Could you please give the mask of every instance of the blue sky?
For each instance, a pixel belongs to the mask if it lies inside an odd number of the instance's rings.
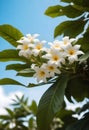
[[[58,0],[0,0],[0,24],[10,24],[19,29],[24,35],[28,33],[34,34],[35,33],[39,33],[40,35],[40,39],[48,41],[53,41],[53,34],[55,26],[59,24],[64,19],[63,17],[59,18],[57,18],[53,19],[45,15],[44,16],[44,12],[47,8],[48,7],[52,5],[56,5],[60,3],[59,2]],[[48,87],[46,86],[39,87],[28,89],[26,89],[20,86],[5,86],[3,87],[6,94],[8,94],[11,92],[18,91],[16,90],[24,92],[26,95],[30,95],[30,97],[34,97],[36,100],[37,98],[39,99],[42,94]],[[0,63],[0,71],[1,73],[0,78],[9,77],[10,77],[14,78],[18,80],[26,83],[34,81],[34,79],[17,77],[15,75],[16,73],[12,71],[5,71],[5,67],[6,63]],[[1,37],[0,40],[0,51],[4,49],[12,48],[12,46],[4,40]]]

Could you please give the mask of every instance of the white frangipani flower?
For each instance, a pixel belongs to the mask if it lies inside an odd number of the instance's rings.
[[[21,43],[23,44],[26,43],[30,43],[28,38],[26,37],[21,37],[21,39],[16,42]]]
[[[32,34],[27,34],[26,37],[28,38],[30,43],[40,42],[38,41],[40,40],[36,38],[40,35],[39,34],[35,34],[31,35]]]
[[[63,55],[63,53],[58,51],[59,50],[51,50],[51,53],[49,53],[43,56],[43,58],[50,60],[48,62],[52,64],[56,64],[56,65],[60,66],[62,65],[60,64],[65,62]]]
[[[60,74],[61,72],[57,67],[57,66],[58,65],[49,63],[45,64],[45,62],[42,66],[45,68],[47,68],[45,69],[49,72],[50,76],[50,77],[54,77],[56,73],[57,74]]]
[[[49,74],[47,70],[43,67],[33,66],[33,68],[35,71],[36,73],[33,75],[36,79],[37,77],[37,82],[38,82],[42,81],[46,83],[47,81],[48,76],[49,78]]]
[[[46,48],[42,46],[44,46],[44,43],[46,43],[46,41],[40,41],[36,43],[32,51],[34,56],[37,56],[38,55],[40,51],[45,51]]]
[[[28,43],[24,43],[22,44],[17,46],[17,49],[21,50],[19,52],[19,56],[24,56],[27,57],[30,53],[31,55],[31,52],[29,48],[29,44]]]
[[[70,62],[70,63],[74,63],[73,62],[78,60],[78,55],[85,54],[83,52],[78,49],[80,49],[80,45],[76,45],[72,46],[72,44],[70,44],[64,48],[65,50],[65,54],[68,58]]]
[[[60,47],[62,46],[62,42],[58,40],[55,40],[52,44],[51,42],[47,43],[51,46],[51,49],[55,49],[59,50],[63,49]]]
[[[62,41],[63,39],[63,45],[65,45],[65,46],[77,40],[73,38],[69,39],[68,35],[67,37],[66,35],[65,37],[63,37]]]
[[[74,45],[73,42],[77,39],[72,38],[68,39],[70,38],[67,36],[66,36],[61,40],[63,41],[55,40],[53,42],[47,43],[51,46],[48,48],[44,47],[44,43],[45,45],[46,41],[41,41],[38,39],[36,38],[40,35],[39,34],[35,34],[31,35],[32,34],[27,34],[26,37],[22,37],[21,39],[17,41],[20,44],[17,47],[17,48],[19,51],[19,56],[23,56],[27,58],[32,62],[31,69],[33,69],[35,73],[33,76],[36,78],[38,82],[42,81],[46,83],[48,79],[53,78],[56,76],[61,75],[59,74],[63,72],[63,69],[67,70],[71,70],[69,69],[73,62],[78,61],[79,55],[85,54],[80,50],[80,45]],[[70,62],[67,63],[67,60],[68,61]],[[68,64],[69,64],[69,66],[67,65]],[[66,68],[63,68],[64,67]],[[74,70],[73,71],[74,73]]]

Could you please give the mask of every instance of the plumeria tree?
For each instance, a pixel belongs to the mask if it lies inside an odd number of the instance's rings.
[[[89,42],[89,25],[88,27],[89,21],[89,2],[86,0],[62,0],[60,1],[66,3],[62,5],[57,5],[49,7],[45,12],[45,14],[54,18],[55,17],[65,16],[69,19],[61,23],[55,28],[54,33],[54,37],[61,35],[63,35],[62,41],[57,39],[52,42],[47,41],[38,39],[39,34],[26,34],[25,36],[17,29],[10,25],[0,25],[0,36],[7,40],[7,41],[16,48],[12,49],[6,50],[0,52],[0,61],[17,61],[17,63],[11,63],[5,67],[8,70],[14,70],[17,72],[16,76],[33,77],[37,79],[37,84],[29,83],[27,86],[13,79],[9,78],[5,78],[0,80],[0,84],[3,85],[9,84],[14,85],[21,85],[28,88],[29,87],[41,86],[46,84],[50,84],[50,86],[40,99],[36,116],[37,118],[37,130],[50,130],[52,125],[53,117],[60,117],[59,123],[60,125],[59,129],[64,130],[81,130],[85,129],[85,130],[89,129],[89,124],[88,126],[89,118],[89,111],[84,115],[82,119],[78,120],[72,117],[73,112],[65,110],[65,103],[64,96],[68,101],[73,103],[73,97],[77,101],[83,101],[85,97],[89,99]],[[89,110],[89,103],[87,102],[82,109],[78,110],[79,115],[83,111]]]

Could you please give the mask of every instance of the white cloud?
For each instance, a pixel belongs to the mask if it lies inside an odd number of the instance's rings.
[[[17,96],[20,97],[24,94],[22,92],[18,91],[9,93],[9,95],[6,95],[4,92],[4,90],[2,86],[0,86],[0,114],[6,114],[6,112],[4,108],[6,107],[10,107],[9,106],[13,101],[11,100],[16,98],[15,95],[19,95]]]

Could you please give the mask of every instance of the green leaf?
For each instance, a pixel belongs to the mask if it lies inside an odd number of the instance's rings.
[[[80,76],[78,77],[76,77],[72,79],[69,81],[66,89],[70,94],[72,96],[78,101],[82,101],[85,97],[89,98],[89,83],[88,79],[85,78],[87,77]]]
[[[79,58],[79,61],[82,62],[86,61],[89,57],[89,51],[87,52]]]
[[[85,103],[82,108],[79,109],[77,113],[80,114],[82,113],[80,112],[86,112],[84,111],[89,110],[89,101]]]
[[[77,4],[75,5],[80,5],[84,7],[89,7],[89,1],[87,0],[60,0],[63,2],[72,3],[70,2],[75,3],[72,5]]]
[[[61,0],[61,2],[68,2],[69,3],[73,1],[71,0]]]
[[[5,108],[5,109],[12,118],[14,116],[14,112],[10,109],[9,108]]]
[[[31,77],[33,77],[34,73],[34,72],[31,68],[27,68],[23,70],[22,70],[17,73],[17,77],[18,76]]]
[[[30,118],[28,124],[29,122],[29,130],[32,129],[30,130],[34,129],[34,118],[32,117]]]
[[[82,32],[84,31],[84,27],[86,22],[81,19],[73,21],[67,21],[63,22],[56,27],[54,33],[54,37],[58,37],[56,36],[64,34],[62,35],[67,36],[73,37],[72,38],[77,36],[78,35]]]
[[[10,50],[5,50],[0,52],[0,62],[14,61],[21,61],[26,62],[28,60],[26,58],[22,57],[21,58],[18,54],[18,51],[13,49],[8,49]]]
[[[46,83],[42,82],[40,83],[35,84],[33,83],[28,83],[30,84],[26,87],[35,87],[45,85],[47,84],[51,84],[51,82]]]
[[[89,41],[88,43],[89,39],[89,38],[81,37],[83,38],[79,38],[77,42],[76,43],[76,44],[80,44],[81,45],[81,49],[85,52],[89,51]]]
[[[66,130],[89,130],[89,114],[88,112],[84,118],[79,120],[72,124],[73,125],[68,126]]]
[[[73,7],[78,10],[81,11],[85,12],[89,12],[89,4],[87,8],[87,5],[86,8],[83,4],[82,7],[79,3],[79,5],[74,4]]]
[[[36,102],[33,100],[29,108],[30,108],[30,109],[35,116],[36,116],[38,106],[37,108],[37,106]]]
[[[59,5],[55,5],[57,6],[52,6],[48,7],[48,8],[45,12],[45,14],[49,16],[54,18],[55,17],[63,15],[63,13],[59,10],[63,7]]]
[[[76,44],[80,44],[81,45],[81,49],[85,52],[89,51],[89,26],[85,31],[85,32],[82,37],[83,38],[79,38],[77,42],[76,43]]]
[[[0,115],[0,119],[6,121],[4,120],[8,120],[12,118],[8,115]]]
[[[70,5],[64,7],[60,10],[64,13],[63,14],[70,18],[75,18],[81,15],[82,15],[83,11],[81,11],[77,9]]]
[[[55,5],[57,6],[52,6],[48,7],[48,8],[45,12],[45,14],[53,18],[55,17],[64,15],[70,18],[74,18],[80,16],[83,12],[84,11],[79,11],[79,10],[74,8],[73,6],[69,5],[64,7],[59,5]]]
[[[10,70],[21,71],[22,70],[30,67],[30,63],[28,64],[23,64],[17,63],[19,64],[11,64],[6,66],[6,70]]]
[[[16,47],[18,44],[16,41],[20,39],[22,36],[23,38],[23,35],[19,30],[12,26],[7,24],[3,24],[5,25],[0,25],[0,36],[10,43],[12,45]]]
[[[25,85],[17,81],[10,78],[2,78],[4,79],[0,79],[0,85],[20,85],[26,87]]]
[[[17,73],[16,76],[20,76],[27,77],[33,77],[33,72],[31,73]]]
[[[39,103],[37,115],[37,118],[38,130],[48,130],[50,126],[50,124],[54,116],[62,107],[63,102],[64,98],[65,89],[67,84],[68,77],[65,75],[66,76],[62,76],[61,79],[59,79],[45,92],[42,97]]]

